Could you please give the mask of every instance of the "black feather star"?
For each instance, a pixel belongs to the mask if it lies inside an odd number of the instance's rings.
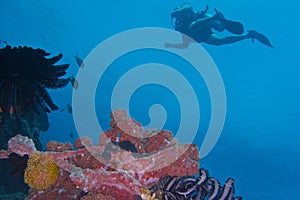
[[[12,47],[8,45],[0,50],[0,108],[2,112],[14,113],[23,115],[29,112],[35,111],[35,107],[41,107],[43,111],[48,112],[60,109],[53,102],[47,89],[55,89],[64,87],[71,81],[67,78],[60,78],[65,75],[70,64],[54,65],[62,58],[62,54],[49,58],[47,58],[50,54],[41,49],[34,49],[30,47]]]
[[[223,187],[220,185],[219,181],[213,178],[209,177],[208,171],[203,168],[199,170],[199,177],[191,176],[180,177],[172,176],[166,176],[161,178],[157,184],[150,187],[150,191],[151,195],[154,199],[167,200],[242,200],[241,196],[234,197],[234,181],[232,178],[228,178],[226,182]]]

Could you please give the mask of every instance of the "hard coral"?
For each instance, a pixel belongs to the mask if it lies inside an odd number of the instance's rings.
[[[116,200],[116,198],[115,198],[110,195],[106,195],[99,193],[95,192],[91,191],[93,192],[90,192],[85,196],[80,199],[81,200]]]
[[[30,190],[27,200],[54,199],[68,200],[91,199],[109,199],[132,200],[171,200],[179,200],[186,199],[193,200],[210,199],[215,200],[219,199],[241,200],[241,196],[234,197],[234,180],[230,177],[222,187],[219,181],[209,176],[208,170],[199,169],[199,153],[195,144],[180,144],[177,140],[173,138],[171,133],[166,131],[153,131],[143,130],[141,126],[128,116],[125,111],[115,110],[114,112],[117,117],[112,120],[112,128],[100,135],[100,144],[95,146],[83,145],[81,140],[78,140],[80,149],[74,150],[57,151],[55,141],[49,144],[51,151],[45,152],[41,152],[32,147],[32,141],[23,136],[16,136],[9,141],[9,146],[8,151],[0,151],[0,158],[6,159],[10,154],[14,153],[22,156],[29,155],[30,157],[25,174],[25,180],[30,186],[36,188]],[[130,127],[133,129],[130,133],[135,133],[137,137],[126,134]],[[121,129],[118,125],[121,123],[125,129]],[[131,151],[133,145],[137,151]],[[87,137],[83,140],[89,141]]]
[[[66,151],[71,150],[73,149],[72,144],[69,142],[65,143],[59,142],[51,141],[47,143],[46,148],[47,151],[51,151],[62,152]]]
[[[54,184],[58,177],[60,172],[58,167],[51,157],[45,154],[38,153],[35,153],[31,154],[27,164],[27,167],[25,171],[24,178],[26,183],[31,187],[38,190],[43,190],[49,187]]]
[[[84,194],[80,188],[76,187],[69,177],[69,173],[68,172],[61,169],[60,175],[56,181],[52,186],[45,189],[43,191],[31,188],[29,191],[28,198],[27,196],[26,200],[39,200],[43,199],[48,200],[79,200]]]

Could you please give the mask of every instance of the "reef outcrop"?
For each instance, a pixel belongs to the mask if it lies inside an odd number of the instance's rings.
[[[171,132],[163,130],[155,131],[143,130],[142,125],[137,122],[128,116],[126,112],[122,110],[114,110],[112,113],[111,129],[100,134],[98,145],[92,145],[88,138],[84,137],[73,145],[79,149],[72,149],[72,145],[52,142],[48,144],[48,151],[42,152],[35,149],[34,144],[31,139],[18,135],[10,140],[8,151],[0,151],[0,159],[7,159],[11,153],[21,156],[29,156],[29,161],[33,155],[43,155],[50,158],[58,167],[60,172],[58,177],[55,182],[48,187],[43,189],[31,188],[27,199],[68,199],[119,199],[123,200],[154,199],[174,200],[181,199],[204,199],[208,197],[211,199],[234,199],[233,195],[234,191],[233,183],[233,179],[229,179],[223,188],[215,179],[210,178],[206,170],[201,169],[199,174],[199,153],[195,144],[181,144],[173,137]]]

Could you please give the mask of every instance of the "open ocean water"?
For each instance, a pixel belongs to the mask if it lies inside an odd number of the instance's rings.
[[[297,199],[300,195],[299,189],[300,143],[300,86],[299,82],[300,68],[299,54],[300,50],[299,23],[298,1],[292,0],[283,1],[257,0],[251,1],[189,0],[196,11],[204,10],[206,5],[210,6],[208,13],[214,14],[213,8],[217,8],[227,18],[242,22],[246,30],[256,30],[268,36],[275,49],[267,47],[257,41],[253,45],[250,39],[229,45],[217,46],[201,44],[214,61],[222,78],[226,93],[226,117],[224,127],[218,141],[210,153],[200,160],[200,166],[208,169],[211,175],[224,183],[229,176],[235,179],[235,194],[242,196],[246,200],[274,200]],[[83,1],[75,0],[54,0],[48,1],[26,0],[1,0],[0,5],[0,40],[4,40],[13,46],[24,45],[43,48],[52,55],[63,54],[62,63],[71,63],[67,74],[76,76],[79,69],[74,58],[75,54],[85,59],[96,46],[110,37],[127,30],[146,27],[156,27],[173,29],[170,22],[170,14],[174,8],[180,6],[184,1],[174,0],[170,1],[158,0],[147,1],[139,0],[112,0],[108,1],[92,0]],[[190,121],[191,124],[199,124],[199,128],[193,140],[200,148],[210,123],[211,113],[210,95],[205,82],[188,63],[168,52],[150,49],[142,49],[121,56],[115,60],[103,75],[96,90],[95,108],[99,122],[104,130],[109,128],[112,92],[116,83],[123,75],[135,66],[150,63],[160,63],[171,67],[186,77],[192,86],[199,101],[201,116],[200,121]],[[164,129],[171,130],[174,134],[178,130],[182,112],[177,96],[167,88],[156,84],[146,84],[135,91],[132,95],[128,107],[131,116],[143,124],[148,124],[150,120],[148,112],[152,104],[160,104],[165,108],[166,118]],[[50,140],[73,142],[78,135],[72,114],[58,111],[49,114],[50,128],[40,134],[44,145]],[[66,88],[50,92],[55,103],[61,108],[72,104],[72,88],[69,84]],[[149,40],[149,35],[139,35],[145,40]],[[114,46],[122,48],[123,42]],[[228,33],[219,33],[224,36]],[[85,118],[90,119],[88,114]]]

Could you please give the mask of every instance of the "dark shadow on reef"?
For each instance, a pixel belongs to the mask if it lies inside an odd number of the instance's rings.
[[[27,197],[28,189],[29,189],[28,185],[24,183],[24,171],[27,166],[28,156],[29,155],[25,155],[22,157],[14,153],[11,153],[7,159],[0,159],[0,172],[1,176],[0,183],[0,200],[8,199],[21,200],[25,199]]]

